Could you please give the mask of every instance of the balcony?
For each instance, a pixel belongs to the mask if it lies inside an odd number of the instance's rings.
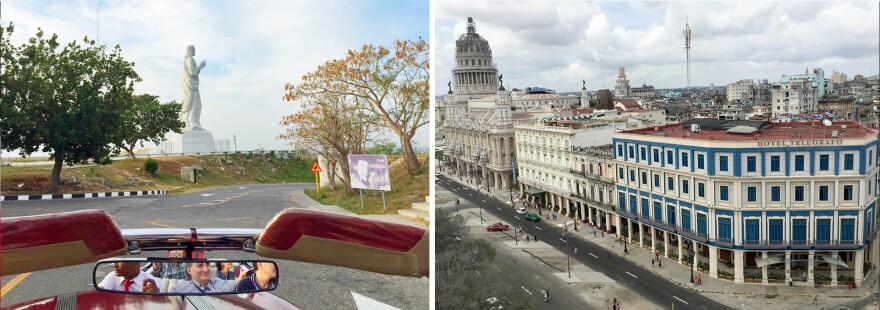
[[[586,179],[604,183],[613,184],[614,182],[613,178],[606,176],[601,176],[574,169],[569,168],[569,173],[570,173],[579,177]]]
[[[569,193],[569,197],[579,199],[594,207],[597,207],[607,212],[614,212],[617,210],[615,205],[600,202],[584,196],[577,193]]]

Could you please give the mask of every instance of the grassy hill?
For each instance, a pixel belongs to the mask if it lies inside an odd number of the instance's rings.
[[[425,202],[425,198],[429,193],[429,169],[430,165],[427,154],[417,154],[417,157],[422,164],[422,168],[413,176],[408,175],[406,165],[401,156],[388,156],[390,168],[389,175],[391,182],[391,191],[385,193],[386,198],[387,210],[383,210],[382,196],[380,191],[367,190],[363,191],[364,209],[361,209],[359,192],[346,192],[343,186],[338,184],[337,190],[333,191],[328,187],[322,187],[320,197],[318,197],[314,189],[306,190],[306,195],[325,205],[336,205],[349,210],[357,214],[376,214],[391,213],[396,214],[398,209],[409,209],[414,202]]]
[[[118,160],[109,165],[64,166],[61,173],[62,181],[59,193],[79,193],[126,190],[166,189],[173,193],[189,192],[216,186],[262,183],[305,183],[314,182],[314,175],[308,172],[315,158],[298,158],[282,159],[268,153],[251,155],[245,154],[226,154],[195,156],[163,156],[153,157],[161,166],[156,176],[151,176],[142,167],[146,158]],[[48,194],[52,165],[38,165],[36,166],[8,166],[0,167],[0,192],[3,195]],[[198,185],[180,179],[180,168],[186,166],[200,166]],[[139,179],[140,182],[130,180],[126,185],[127,179]]]

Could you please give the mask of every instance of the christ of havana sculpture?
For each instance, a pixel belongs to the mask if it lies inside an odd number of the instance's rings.
[[[185,122],[185,126],[184,131],[205,130],[201,125],[199,120],[202,107],[199,90],[199,72],[207,65],[204,60],[197,66],[193,56],[195,56],[195,49],[193,45],[188,45],[184,61],[184,68],[182,74],[182,107],[180,119]]]
[[[171,150],[168,152],[177,153],[206,153],[215,151],[215,142],[212,134],[203,127],[200,122],[200,118],[202,107],[199,88],[199,74],[206,64],[203,60],[198,66],[193,57],[196,53],[193,44],[186,47],[186,53],[184,61],[184,67],[181,75],[182,89],[182,105],[179,119],[185,123],[182,133],[172,133]]]

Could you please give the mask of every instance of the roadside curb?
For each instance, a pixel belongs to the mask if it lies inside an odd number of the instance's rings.
[[[0,201],[23,201],[46,200],[75,199],[97,198],[116,197],[143,196],[166,195],[168,190],[150,190],[148,191],[126,191],[106,192],[84,193],[62,194],[47,194],[41,195],[37,194],[33,195],[4,195]]]

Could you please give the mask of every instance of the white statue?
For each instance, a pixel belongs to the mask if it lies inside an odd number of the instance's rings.
[[[201,126],[199,120],[202,106],[200,98],[199,88],[199,73],[206,65],[204,60],[197,66],[193,57],[195,54],[195,47],[191,45],[187,47],[184,63],[184,69],[182,73],[182,108],[180,118],[186,125],[183,131],[204,130]]]

